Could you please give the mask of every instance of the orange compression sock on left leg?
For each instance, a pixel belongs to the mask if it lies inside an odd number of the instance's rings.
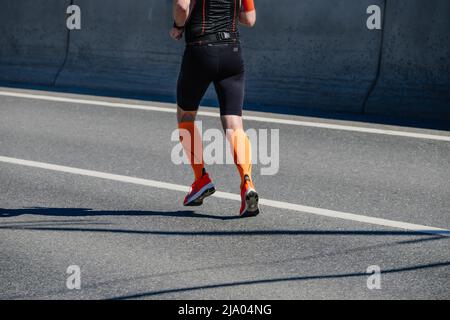
[[[191,165],[194,172],[195,180],[197,180],[202,177],[204,167],[202,138],[194,122],[181,122],[178,126],[180,133],[180,141],[187,155]]]

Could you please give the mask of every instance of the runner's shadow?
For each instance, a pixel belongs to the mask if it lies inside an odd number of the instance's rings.
[[[228,220],[241,219],[237,216],[221,216],[204,214],[200,214],[190,210],[170,211],[145,211],[131,210],[127,211],[121,210],[113,211],[115,210],[95,210],[87,208],[56,208],[34,207],[29,208],[11,209],[6,209],[0,208],[0,217],[14,217],[22,215],[36,215],[45,216],[68,217],[81,217],[104,216],[154,216],[169,217],[192,218],[223,220]]]

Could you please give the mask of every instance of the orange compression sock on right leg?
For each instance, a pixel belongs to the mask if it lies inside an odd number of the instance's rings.
[[[252,163],[251,154],[251,146],[250,141],[246,133],[241,129],[236,129],[229,134],[229,139],[232,149],[235,163],[238,169],[239,173],[241,177],[241,189],[245,182],[245,176],[248,176],[250,185],[253,188],[253,184],[251,178]]]

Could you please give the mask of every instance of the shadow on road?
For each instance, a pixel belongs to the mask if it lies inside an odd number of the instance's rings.
[[[6,209],[0,208],[0,217],[13,217],[23,215],[31,215],[66,217],[107,216],[156,216],[169,217],[192,218],[203,218],[221,220],[228,220],[241,219],[237,216],[222,216],[203,214],[199,214],[189,210],[175,211],[141,211],[133,210],[127,211],[99,210],[95,210],[87,208],[56,208],[34,207],[29,208],[11,209]]]
[[[221,237],[244,236],[302,236],[309,235],[332,236],[338,235],[359,236],[363,235],[368,236],[431,236],[428,234],[410,231],[395,231],[359,230],[255,230],[219,231],[177,231],[143,230],[114,229],[94,228],[78,228],[66,227],[16,226],[12,225],[2,226],[0,224],[0,229],[17,229],[24,230],[47,231],[74,232],[103,233],[128,234],[145,235],[182,236],[190,237],[192,236]],[[436,239],[444,239],[444,236],[436,236]]]
[[[345,278],[358,277],[367,277],[368,273],[363,272],[357,273],[346,273],[340,274],[318,275],[307,276],[289,277],[269,279],[242,281],[196,286],[182,288],[168,289],[141,293],[130,295],[115,297],[111,299],[119,300],[143,298],[165,294],[187,292],[209,289],[214,289],[240,286],[278,283],[296,281],[302,281]],[[446,267],[450,266],[450,261],[442,262],[429,264],[383,270],[383,274],[389,274],[413,271],[435,268]]]
[[[210,231],[162,230],[138,230],[119,228],[111,228],[111,221],[104,222],[88,219],[86,217],[101,216],[163,216],[187,218],[207,218],[225,220],[234,219],[238,217],[224,217],[198,214],[190,211],[162,212],[152,211],[121,211],[95,210],[84,208],[40,208],[0,209],[0,217],[13,217],[23,215],[35,215],[60,218],[54,219],[37,219],[25,221],[9,221],[8,219],[0,220],[0,230],[48,232],[59,232],[63,238],[66,232],[85,234],[86,233],[109,234],[146,235],[153,236],[158,235],[180,237],[198,236],[209,237],[260,236],[331,236],[330,241],[334,240],[333,236],[363,237],[376,236],[380,237],[403,236],[401,240],[372,244],[368,246],[341,249],[335,251],[299,257],[252,263],[238,263],[223,265],[214,265],[203,268],[148,275],[92,284],[86,288],[94,289],[119,282],[125,285],[130,282],[147,280],[154,277],[175,276],[189,272],[203,272],[207,270],[217,270],[255,265],[272,265],[298,261],[304,261],[377,249],[388,248],[403,245],[413,245],[424,242],[444,240],[449,240],[449,237],[417,233],[412,231],[390,230],[214,230]],[[165,294],[189,292],[191,291],[239,286],[314,280],[345,278],[367,276],[366,272],[354,273],[314,275],[230,282],[215,284],[207,284],[200,286],[159,290],[116,297],[112,299],[130,299],[150,297]],[[450,261],[431,264],[387,270],[382,273],[395,273],[442,267],[449,267]],[[64,219],[64,217],[74,217],[79,219]]]
[[[53,231],[81,232],[102,233],[133,234],[176,236],[202,236],[215,237],[238,236],[265,236],[288,235],[292,236],[303,235],[344,235],[355,236],[359,235],[376,236],[430,236],[429,232],[394,230],[231,230],[197,231],[184,231],[180,230],[174,231],[170,230],[166,231],[160,230],[136,230],[113,228],[115,229],[95,228],[85,228],[62,227],[52,226],[48,227],[42,226],[33,226],[33,220],[28,221],[20,221],[16,222],[12,221],[5,224],[0,223],[0,229],[15,229],[17,228],[30,230]],[[224,220],[228,220],[243,219],[238,216],[220,216],[204,214],[199,214],[192,211],[127,211],[95,210],[84,208],[56,208],[30,207],[32,208],[10,209],[4,209],[0,208],[0,217],[14,217],[22,215],[33,215],[63,217],[82,217],[105,216],[152,216],[207,219]],[[85,224],[105,224],[103,223],[91,223],[87,220]],[[436,235],[435,238],[444,238],[444,236]],[[44,223],[47,221],[43,220],[40,222]],[[67,220],[67,225],[71,222]],[[64,224],[64,220],[60,221]]]
[[[30,220],[28,221],[7,221],[0,223],[0,229],[20,229],[48,231],[82,232],[151,235],[178,236],[199,236],[216,237],[239,236],[279,236],[326,235],[330,236],[337,235],[360,236],[360,235],[373,236],[425,236],[430,237],[430,234],[404,230],[291,230],[216,230],[212,231],[156,230],[137,230],[113,228],[71,227],[62,227],[61,224],[66,224],[71,225],[78,224],[82,225],[107,224],[107,223],[92,222],[88,220],[67,221],[59,220],[59,225],[51,225],[53,220]],[[16,217],[22,215],[34,215],[60,217],[83,217],[106,216],[139,216],[146,217],[151,216],[224,220],[229,220],[242,219],[237,216],[220,216],[204,214],[199,214],[192,211],[124,211],[94,210],[86,208],[53,208],[31,207],[32,208],[10,209],[4,209],[0,208],[0,217]],[[50,224],[50,226],[35,225],[37,222]],[[439,239],[444,237],[436,234],[435,238]]]

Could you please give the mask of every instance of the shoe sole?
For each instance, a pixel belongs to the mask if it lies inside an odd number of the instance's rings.
[[[256,191],[250,191],[246,196],[246,207],[245,211],[241,214],[241,217],[253,217],[257,216],[260,212],[259,205],[258,206],[259,201],[259,197]]]
[[[214,186],[212,186],[204,191],[200,196],[193,200],[192,200],[186,204],[184,204],[184,206],[191,207],[200,206],[203,204],[203,200],[207,197],[208,197],[215,193],[215,191],[216,191]]]

